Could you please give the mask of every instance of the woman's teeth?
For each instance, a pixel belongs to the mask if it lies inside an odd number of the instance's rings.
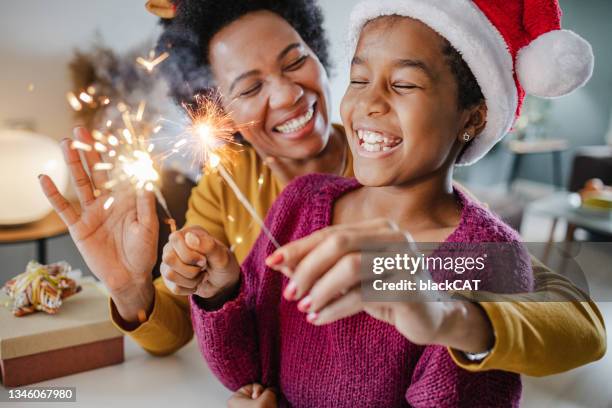
[[[384,136],[383,134],[376,132],[364,130],[359,129],[361,130],[357,130],[357,135],[360,141],[362,148],[367,151],[372,152],[388,151],[401,143],[402,139],[400,138]]]
[[[275,127],[275,131],[276,130],[281,133],[292,133],[300,130],[305,127],[307,123],[311,120],[314,114],[314,104],[305,114],[301,116],[287,121],[280,125]]]

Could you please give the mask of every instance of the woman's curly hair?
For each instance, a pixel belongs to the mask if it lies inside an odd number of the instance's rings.
[[[316,1],[308,0],[173,0],[177,5],[177,13],[173,19],[162,20],[163,32],[158,40],[157,52],[169,52],[169,57],[159,68],[170,85],[170,93],[177,103],[192,103],[195,94],[208,94],[214,86],[214,82],[208,61],[209,45],[214,35],[231,23],[248,13],[261,10],[266,10],[276,13],[287,21],[296,31],[317,56],[328,72],[330,65],[328,50],[328,42],[323,26],[323,14]],[[249,41],[258,41],[255,39],[245,39]]]

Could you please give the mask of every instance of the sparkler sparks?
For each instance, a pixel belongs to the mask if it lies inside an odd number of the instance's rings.
[[[70,105],[75,111],[79,111],[82,110],[82,105],[79,100],[75,95],[74,93],[70,92],[69,91],[66,95],[68,101]]]
[[[149,60],[142,57],[137,57],[136,62],[144,67],[149,73],[153,71],[157,65],[158,65],[170,56],[167,52],[165,52],[154,58],[154,55],[149,54]]]
[[[111,190],[123,182],[129,182],[135,189],[153,192],[157,200],[168,218],[165,222],[169,224],[174,231],[176,227],[165,200],[158,186],[160,178],[151,155],[154,145],[148,142],[151,126],[143,121],[145,106],[144,102],[140,102],[135,118],[136,122],[132,123],[132,116],[127,105],[123,104],[122,117],[124,127],[121,132],[121,139],[111,133],[109,128],[113,123],[109,120],[106,124],[107,129],[101,130],[97,129],[92,131],[92,136],[95,141],[91,145],[77,140],[71,141],[71,148],[87,152],[96,151],[106,155],[111,161],[98,162],[93,166],[92,171],[101,171],[108,172],[110,179],[104,183],[103,188],[111,193],[105,200],[103,204],[104,210],[109,210],[115,201]],[[79,101],[73,93],[69,93],[69,101]],[[90,95],[82,92],[78,97],[84,102],[88,99],[82,95]]]

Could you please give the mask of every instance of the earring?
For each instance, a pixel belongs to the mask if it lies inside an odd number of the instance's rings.
[[[465,142],[469,142],[471,138],[471,135],[467,132],[465,132],[463,136],[463,138]]]

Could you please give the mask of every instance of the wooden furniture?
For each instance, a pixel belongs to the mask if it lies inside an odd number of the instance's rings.
[[[534,154],[551,154],[552,158],[553,174],[553,183],[558,188],[562,188],[561,159],[561,153],[569,148],[568,141],[561,139],[541,139],[539,140],[511,140],[507,145],[507,147],[513,155],[512,164],[509,178],[507,184],[509,189],[517,176],[523,156]]]
[[[0,245],[34,242],[36,244],[37,260],[43,264],[47,264],[47,240],[49,239],[67,234],[68,230],[64,223],[53,210],[47,216],[40,220],[35,222],[17,226],[0,226]]]

